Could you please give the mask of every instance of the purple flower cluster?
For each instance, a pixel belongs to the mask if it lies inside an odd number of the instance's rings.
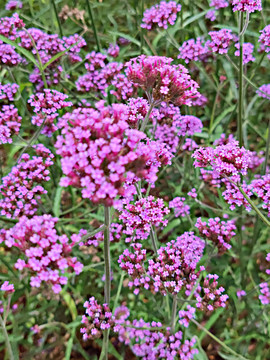
[[[202,132],[203,125],[200,119],[194,116],[190,115],[185,115],[181,116],[177,125],[179,129],[178,131],[178,135],[181,136],[190,136],[195,135],[193,134],[197,132],[200,133]]]
[[[79,330],[83,335],[83,339],[85,340],[89,339],[93,339],[101,337],[103,331],[114,327],[115,323],[114,317],[107,304],[100,305],[93,296],[89,300],[84,303],[85,312],[89,316],[83,315],[81,323],[85,325]]]
[[[19,87],[20,86],[14,83],[14,84],[9,83],[4,85],[0,83],[0,100],[3,100],[14,101],[14,96],[16,93]]]
[[[262,208],[267,210],[268,211],[268,215],[270,218],[270,174],[261,177],[257,179],[254,179],[249,186],[249,190],[251,190],[253,194],[254,194],[260,199],[263,201]]]
[[[18,115],[18,110],[13,106],[15,105],[3,105],[1,110],[0,111],[0,144],[11,143],[12,143],[12,141],[11,136],[15,134],[18,135],[21,124],[22,117]]]
[[[270,25],[267,25],[264,29],[260,31],[261,33],[261,34],[258,41],[259,41],[261,45],[259,50],[260,52],[265,51],[267,53],[269,53],[270,51]],[[268,55],[268,58],[270,58],[270,55]]]
[[[128,119],[127,121],[131,128],[136,128],[137,130],[145,117],[149,109],[149,104],[147,100],[140,97],[137,98],[132,98],[128,100],[128,111],[129,111],[128,115]]]
[[[211,21],[215,21],[216,19],[216,11],[214,10],[210,10],[206,13],[205,18],[210,20]]]
[[[231,246],[229,243],[232,237],[236,235],[235,230],[236,230],[235,221],[231,220],[227,221],[223,221],[218,217],[214,218],[209,218],[207,222],[203,222],[199,217],[195,225],[199,230],[201,236],[211,241],[215,245],[217,246],[219,254],[222,254],[227,250],[231,248]]]
[[[126,75],[120,73],[115,76],[114,77],[111,81],[111,85],[112,85],[116,88],[112,90],[110,90],[110,94],[114,95],[117,99],[118,101],[127,100],[136,96],[137,96],[137,85],[132,84],[128,79]]]
[[[121,104],[115,104],[110,107],[104,107],[104,102],[97,103],[98,109],[88,108],[79,108],[70,113],[65,114],[58,123],[62,133],[57,139],[55,146],[58,154],[62,156],[61,162],[63,173],[67,176],[60,181],[62,186],[72,185],[83,189],[82,196],[90,199],[95,203],[101,203],[111,206],[118,195],[124,195],[125,191],[123,183],[127,181],[132,182],[139,178],[144,179],[152,183],[156,182],[158,168],[163,164],[169,164],[172,156],[161,144],[147,139],[144,133],[134,129],[129,129],[128,121],[128,106]]]
[[[108,55],[114,58],[116,58],[119,54],[120,49],[118,45],[116,44],[110,44],[108,49],[107,51]]]
[[[211,52],[209,49],[209,41],[208,41],[204,43],[202,39],[202,38],[199,37],[194,40],[195,39],[190,39],[184,42],[183,43],[181,47],[179,49],[179,53],[178,58],[181,59],[185,60],[186,64],[192,61],[205,61],[211,56]]]
[[[262,11],[262,9],[261,0],[232,0],[233,11],[239,11],[251,13],[255,11]]]
[[[174,59],[160,56],[148,56],[142,55],[132,59],[127,64],[126,75],[131,82],[141,88],[146,92],[150,104],[153,102],[157,105],[163,101],[167,103],[171,102],[173,104],[177,106],[184,105],[191,105],[192,103],[191,98],[198,96],[198,85],[190,76],[187,69],[181,65],[171,65],[172,60]]]
[[[0,20],[0,34],[14,41],[16,39],[17,29],[19,29],[26,25],[23,22],[19,17],[17,13],[15,13],[11,16],[13,17],[1,17]],[[0,44],[4,43],[1,40],[0,39]]]
[[[123,234],[122,233],[122,225],[117,223],[111,223],[110,228],[110,241],[119,241]],[[98,247],[100,243],[102,243],[104,240],[104,235],[103,231],[100,231],[92,237],[87,239],[86,242],[82,242],[79,244],[80,246],[87,245],[92,245],[96,247]],[[85,235],[86,235],[86,233],[84,234],[85,230],[81,230],[82,234]]]
[[[187,305],[187,310],[180,310],[179,313],[179,323],[185,327],[188,328],[190,322],[195,316],[196,309],[192,307],[189,305]]]
[[[205,278],[202,287],[200,285],[196,288],[195,293],[195,297],[197,302],[196,307],[202,311],[207,311],[211,312],[216,309],[220,307],[226,307],[226,302],[229,298],[228,295],[222,293],[226,290],[222,287],[218,287],[218,275],[214,274],[208,274]]]
[[[17,218],[23,215],[31,216],[38,210],[38,201],[41,195],[46,193],[46,190],[39,184],[50,179],[48,167],[53,164],[52,158],[54,157],[50,151],[41,144],[33,146],[37,155],[30,158],[30,154],[23,154],[17,165],[14,166],[9,174],[2,178],[2,183],[0,186],[0,192],[3,198],[0,201],[0,207],[1,211],[0,214],[9,218]]]
[[[201,239],[197,237],[191,232],[187,232],[176,239],[169,242],[158,250],[157,258],[148,260],[148,268],[146,269],[143,263],[146,258],[146,251],[142,249],[141,244],[133,244],[134,253],[129,252],[127,248],[119,259],[120,268],[124,270],[130,275],[132,279],[129,283],[129,287],[135,287],[134,293],[138,294],[140,288],[144,288],[154,293],[160,293],[165,295],[169,292],[175,295],[184,287],[188,290],[192,289],[201,271],[204,270],[204,266],[200,268],[200,271],[196,272],[196,266],[202,255],[204,247],[204,243]]]
[[[82,270],[83,266],[75,257],[71,257],[70,254],[74,245],[80,241],[80,236],[75,234],[71,235],[71,243],[66,235],[59,236],[56,231],[55,226],[57,219],[50,216],[52,215],[44,215],[42,216],[34,216],[31,220],[24,216],[20,218],[18,223],[14,227],[7,230],[1,230],[0,236],[2,241],[4,241],[6,246],[10,248],[17,248],[20,253],[24,255],[23,259],[19,258],[15,264],[15,268],[21,271],[28,268],[32,274],[30,283],[32,287],[40,287],[42,282],[52,285],[52,290],[56,293],[61,292],[61,286],[67,284],[67,277],[62,275],[70,268],[78,275]]]
[[[150,30],[156,27],[167,29],[168,25],[174,25],[177,17],[177,13],[181,11],[181,5],[176,3],[175,1],[171,1],[167,2],[166,1],[162,1],[148,9],[144,12],[141,27]]]
[[[51,136],[53,132],[55,132],[58,128],[54,123],[54,121],[58,115],[57,111],[58,111],[66,107],[73,106],[72,102],[64,101],[69,97],[62,93],[55,90],[48,89],[44,89],[44,91],[39,93],[32,94],[28,102],[34,109],[33,110],[36,114],[36,116],[33,116],[31,121],[34,125],[41,126],[45,125],[41,132],[42,134],[46,134],[47,136]]]
[[[256,92],[260,97],[265,98],[269,100],[270,100],[270,84],[265,84],[261,86]],[[269,31],[269,35],[270,37],[270,33]]]
[[[183,197],[177,197],[175,198],[169,202],[169,208],[172,208],[174,211],[174,215],[176,218],[182,216],[180,217],[184,217],[187,216],[190,212],[190,206],[186,204],[184,204],[184,201],[187,200]]]
[[[132,236],[133,241],[140,239],[146,239],[149,237],[151,226],[156,226],[156,227],[161,225],[166,226],[169,221],[163,219],[165,215],[169,213],[169,209],[165,205],[163,199],[158,198],[156,199],[152,196],[148,196],[137,201],[133,204],[127,204],[123,211],[122,211],[118,219],[122,220],[125,226],[125,230],[123,232],[128,235]]]
[[[261,302],[263,305],[267,305],[270,304],[270,290],[268,282],[262,282],[260,285],[260,293],[259,298]],[[270,263],[270,253],[268,253],[266,257],[266,261]],[[265,271],[267,275],[270,275],[270,268],[269,268]]]
[[[223,8],[225,8],[229,6],[229,2],[226,0],[211,0],[210,5],[211,7],[215,7],[216,10]]]
[[[13,284],[9,284],[9,281],[5,281],[2,285],[1,284],[0,291],[3,291],[7,293],[8,294],[13,293],[15,291],[14,286]]]
[[[215,53],[224,54],[228,53],[228,48],[229,50],[230,43],[233,38],[232,31],[229,29],[220,29],[222,30],[209,32],[209,34],[211,38],[211,42],[209,42],[209,46],[212,50]]]
[[[220,176],[232,176],[241,174],[246,175],[248,170],[251,159],[250,151],[246,150],[243,146],[241,149],[238,145],[238,141],[232,141],[224,145],[220,145],[215,148],[214,149],[210,147],[197,149],[192,156],[195,158],[194,166],[203,168],[211,166],[216,173],[220,174]]]
[[[254,62],[255,61],[255,57],[252,54],[254,49],[254,45],[250,43],[243,43],[243,64],[246,64],[250,62]],[[236,43],[235,46],[237,50],[235,51],[234,55],[239,57],[240,55],[240,43]]]
[[[21,63],[22,63],[23,60],[21,56],[15,51],[15,47],[8,44],[0,44],[0,66],[6,66],[11,67],[16,66]]]
[[[6,10],[12,10],[21,9],[23,5],[21,1],[17,0],[11,0],[9,1],[8,1],[5,7]]]

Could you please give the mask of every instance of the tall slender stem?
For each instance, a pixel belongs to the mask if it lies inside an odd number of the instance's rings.
[[[243,30],[244,22],[244,17],[243,12],[240,12],[239,29],[239,48],[240,52],[239,65],[239,72],[238,76],[239,80],[239,88],[238,107],[238,111],[237,126],[238,136],[239,146],[242,147],[243,143],[243,134],[242,125],[243,105],[243,48],[244,34]]]
[[[63,33],[60,20],[58,14],[55,2],[54,0],[51,0],[51,3],[53,7],[56,19],[58,24],[60,36],[63,37]]]
[[[96,29],[94,20],[91,7],[90,0],[86,0],[86,4],[89,16],[91,21],[92,27],[93,30],[96,43],[98,52],[100,52],[100,45],[99,40]]]
[[[151,113],[154,107],[154,101],[152,101],[150,105],[149,109],[144,120],[143,121],[142,126],[141,124],[141,129],[140,129],[143,133],[145,129],[149,119]]]
[[[268,127],[268,133],[266,147],[265,158],[262,169],[262,174],[263,176],[266,172],[267,165],[269,157],[270,153],[269,155],[270,149],[270,120],[269,118]]]
[[[0,325],[2,329],[4,338],[5,338],[5,340],[7,351],[9,355],[9,360],[13,360],[15,359],[13,353],[10,341],[9,342],[9,337],[6,329],[5,324],[1,315],[0,316]]]
[[[172,314],[171,321],[171,333],[174,333],[175,331],[175,323],[177,308],[177,295],[174,295],[173,300]]]
[[[104,301],[109,307],[110,303],[111,279],[110,253],[110,207],[105,206],[104,209],[104,250],[105,272],[105,278],[104,297]],[[100,358],[101,359],[103,359],[107,360],[108,358],[109,335],[109,331],[107,328],[104,332],[102,352]]]
[[[144,30],[141,26],[140,28],[140,53],[143,54],[144,36]],[[143,19],[144,7],[144,0],[141,0],[141,20]]]

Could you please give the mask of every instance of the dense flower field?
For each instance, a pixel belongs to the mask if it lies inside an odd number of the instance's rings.
[[[8,0],[2,0],[0,12],[0,346],[0,358],[6,360],[32,359],[37,360],[114,360],[155,359],[206,360],[270,360],[270,116],[270,0],[204,0],[200,1],[104,0]]]

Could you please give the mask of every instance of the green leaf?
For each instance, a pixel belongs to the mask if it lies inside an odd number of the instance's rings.
[[[67,345],[65,355],[65,360],[70,360],[71,353],[73,345],[74,339],[76,333],[76,329],[75,326],[72,330],[71,336],[70,337],[67,343]]]
[[[70,295],[70,294],[63,290],[61,294],[66,303],[67,307],[68,307],[72,317],[73,321],[78,317],[76,306],[74,301]]]
[[[59,58],[65,54],[78,43],[78,41],[66,49],[61,52],[60,52],[55,55],[47,62],[43,65],[42,70],[44,71],[51,63],[55,61]]]
[[[221,314],[224,310],[224,308],[219,308],[219,309],[215,311],[211,317],[209,319],[204,327],[208,330],[209,330],[218,319]],[[199,336],[199,340],[202,341],[202,340],[206,335],[206,333],[205,332],[201,332]]]
[[[121,356],[110,341],[109,340],[108,349],[108,353],[114,356],[118,360],[123,360],[122,354]],[[102,347],[102,341],[103,340],[99,339],[94,340],[97,342],[100,347]]]
[[[55,197],[53,205],[53,212],[56,217],[59,217],[60,215],[61,200],[61,196],[63,189],[60,185],[56,190]]]
[[[225,117],[225,116],[235,110],[235,105],[233,105],[228,108],[227,108],[218,116],[214,122],[212,127],[211,131],[212,133],[217,126]]]
[[[183,24],[183,28],[184,28],[188,25],[204,16],[209,10],[209,9],[206,10],[202,12],[199,12],[198,14],[191,17],[186,20]]]
[[[18,50],[20,52],[29,60],[36,66],[38,67],[36,60],[31,52],[18,45],[16,42],[12,41],[11,40],[7,38],[2,35],[0,35],[0,40],[4,41],[3,42],[15,47],[17,51]]]

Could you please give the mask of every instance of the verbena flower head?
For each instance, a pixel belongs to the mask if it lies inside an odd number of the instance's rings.
[[[229,2],[226,0],[211,0],[209,5],[212,7],[215,7],[216,10],[223,8],[225,8],[229,6]]]
[[[0,144],[11,143],[12,143],[12,141],[11,136],[15,134],[18,135],[21,124],[22,117],[18,115],[18,110],[13,106],[15,105],[3,105],[1,110],[0,111]]]
[[[263,202],[262,204],[262,208],[267,210],[268,211],[268,215],[270,218],[270,174],[268,174],[261,177],[262,178],[252,180],[252,181],[248,188],[252,191],[252,193],[256,195]]]
[[[19,249],[19,257],[14,267],[19,270],[28,269],[32,275],[30,283],[32,287],[40,287],[42,282],[44,282],[51,285],[54,292],[58,294],[61,290],[61,286],[67,284],[67,277],[62,274],[67,271],[73,271],[78,275],[82,270],[83,265],[77,261],[77,257],[71,257],[71,252],[74,245],[80,241],[80,236],[75,234],[71,235],[71,243],[66,235],[59,236],[56,231],[55,226],[58,220],[50,215],[44,215],[42,216],[34,216],[31,220],[24,216],[20,218],[18,223],[14,227],[7,230],[1,230],[0,236],[2,241],[4,241],[7,247]]]
[[[219,254],[222,254],[227,250],[231,248],[231,246],[229,243],[232,237],[236,235],[236,230],[235,221],[231,220],[226,222],[227,221],[223,221],[218,217],[214,218],[209,218],[207,222],[203,222],[201,218],[198,218],[195,225],[199,230],[201,236],[211,241],[215,245],[217,246]]]
[[[17,0],[11,0],[9,1],[8,1],[5,7],[6,10],[12,10],[21,9],[23,5],[21,1]]]
[[[259,41],[261,45],[259,50],[260,52],[265,51],[267,53],[269,53],[270,51],[270,25],[268,25],[262,30],[260,30],[261,35],[260,36],[258,41]],[[270,55],[268,55],[268,59],[270,56]]]
[[[241,149],[238,145],[238,141],[232,141],[225,145],[218,146],[214,149],[210,147],[197,149],[192,156],[196,159],[194,163],[194,167],[205,167],[212,166],[213,170],[222,176],[231,176],[241,174],[246,176],[251,160],[251,156],[250,151],[246,150],[243,146]]]
[[[233,38],[232,31],[229,29],[222,29],[218,31],[213,31],[209,32],[209,34],[211,38],[211,42],[209,42],[209,46],[212,50],[215,53],[224,54],[228,53],[228,48],[229,50],[230,43]]]
[[[21,56],[15,51],[15,47],[12,46],[8,44],[0,44],[0,65],[2,66],[6,66],[11,67],[16,66],[21,63],[22,63],[23,60]]]
[[[15,218],[20,217],[23,215],[31,216],[38,210],[38,200],[40,199],[41,195],[47,192],[41,184],[41,183],[50,180],[48,167],[52,165],[53,154],[41,144],[33,146],[37,155],[36,155],[31,158],[29,154],[23,154],[17,165],[13,167],[8,175],[2,178],[2,183],[0,186],[0,192],[2,196],[0,200],[0,214],[9,218]]]
[[[216,19],[216,11],[214,10],[210,10],[206,13],[205,18],[210,20],[211,21],[215,21]]]
[[[203,126],[203,125],[200,119],[194,116],[190,115],[185,115],[181,116],[178,123],[177,122],[178,131],[178,135],[181,136],[190,136],[194,135],[195,132],[201,133]]]
[[[163,200],[159,198],[156,199],[152,196],[148,196],[137,201],[133,204],[128,204],[125,208],[120,214],[119,219],[123,221],[125,228],[124,233],[128,235],[133,235],[133,239],[148,239],[152,225],[157,226],[161,225],[166,226],[169,220],[164,220],[164,216],[169,213],[169,209],[165,205]]]
[[[184,203],[185,199],[184,197],[177,197],[170,201],[169,204],[169,208],[171,208],[174,210],[174,214],[176,218],[182,216],[180,217],[184,217],[187,216],[190,212],[190,206]]]
[[[220,307],[226,307],[226,302],[229,298],[227,294],[223,294],[225,290],[223,287],[218,287],[218,275],[214,274],[208,274],[204,279],[202,287],[199,285],[195,291],[195,297],[197,302],[196,307],[202,311],[211,312]]]
[[[185,327],[188,328],[190,322],[195,316],[196,309],[192,307],[189,305],[187,305],[187,310],[180,310],[179,313],[179,323]]]
[[[270,100],[270,84],[265,84],[261,86],[256,92],[259,96],[267,99]],[[269,35],[270,37],[270,32]]]
[[[0,100],[3,100],[14,101],[14,96],[16,93],[19,87],[19,85],[15,84],[9,84],[11,83],[5,84],[6,85],[0,83]]]
[[[206,61],[211,54],[211,53],[208,46],[209,42],[210,41],[204,42],[202,38],[199,37],[195,39],[190,39],[184,42],[183,43],[181,47],[179,49],[180,54],[179,52],[178,58],[181,59],[185,60],[186,63],[189,63],[191,61]]]
[[[250,62],[254,62],[255,61],[255,57],[252,54],[254,49],[254,45],[250,43],[243,43],[243,64],[246,64]],[[236,50],[234,54],[239,57],[240,55],[240,43],[236,43],[235,46],[238,50]]]
[[[119,54],[120,49],[118,45],[116,44],[110,44],[108,49],[107,51],[108,55],[113,57],[116,58]]]
[[[104,107],[104,102],[97,103],[98,109],[88,108],[79,108],[70,113],[64,115],[58,125],[61,129],[62,135],[58,136],[56,144],[57,151],[62,157],[61,161],[63,173],[67,176],[60,181],[62,186],[70,185],[82,188],[82,197],[91,199],[94,203],[101,203],[112,206],[117,196],[126,194],[123,185],[126,181],[131,182],[140,179],[144,179],[153,184],[158,179],[156,175],[160,164],[169,164],[172,156],[162,145],[146,138],[145,134],[137,130],[130,129],[128,123],[128,106],[121,104],[115,104],[110,107]]]
[[[17,13],[15,13],[11,16],[13,17],[1,17],[0,20],[0,34],[14,41],[16,39],[17,33],[17,29],[19,29],[26,25],[23,22],[19,17]],[[0,44],[4,43],[1,40],[0,39]]]
[[[0,290],[1,291],[3,291],[9,294],[14,292],[15,291],[14,286],[13,284],[9,284],[9,281],[3,281],[5,282],[1,285]]]
[[[82,323],[85,326],[81,328],[80,331],[83,335],[83,340],[99,338],[104,330],[112,329],[115,324],[115,319],[107,304],[100,305],[93,296],[89,300],[84,303],[84,306],[86,314],[82,316]]]
[[[137,130],[145,117],[149,109],[149,104],[147,100],[140,97],[137,98],[132,98],[128,100],[128,111],[129,111],[128,115],[128,119],[127,121],[131,128],[136,128]]]
[[[167,2],[162,0],[161,2],[153,6],[149,9],[145,10],[142,21],[141,27],[150,30],[155,27],[167,29],[169,25],[174,25],[177,17],[177,13],[181,11],[181,5],[176,3],[175,1],[171,1]]]
[[[177,106],[184,105],[191,105],[191,98],[198,96],[198,84],[192,80],[186,68],[181,65],[171,65],[173,59],[159,56],[148,56],[142,55],[132,59],[127,64],[126,75],[130,81],[143,89],[147,95],[150,103],[154,102],[156,104],[161,103],[162,101],[173,104]]]
[[[120,267],[130,275],[132,279],[129,283],[129,287],[135,287],[134,293],[138,294],[141,287],[154,293],[160,293],[165,295],[169,292],[175,295],[180,292],[183,287],[186,291],[186,287],[192,288],[194,285],[203,267],[197,272],[195,270],[198,262],[201,258],[204,247],[204,243],[200,238],[195,236],[193,232],[187,232],[176,239],[169,242],[158,250],[158,254],[156,259],[148,260],[147,268],[144,264],[146,258],[145,253],[140,244],[133,244],[134,253],[131,253],[127,248],[118,260]]]
[[[261,0],[232,0],[233,11],[239,11],[251,13],[255,11],[261,11],[262,9]]]

